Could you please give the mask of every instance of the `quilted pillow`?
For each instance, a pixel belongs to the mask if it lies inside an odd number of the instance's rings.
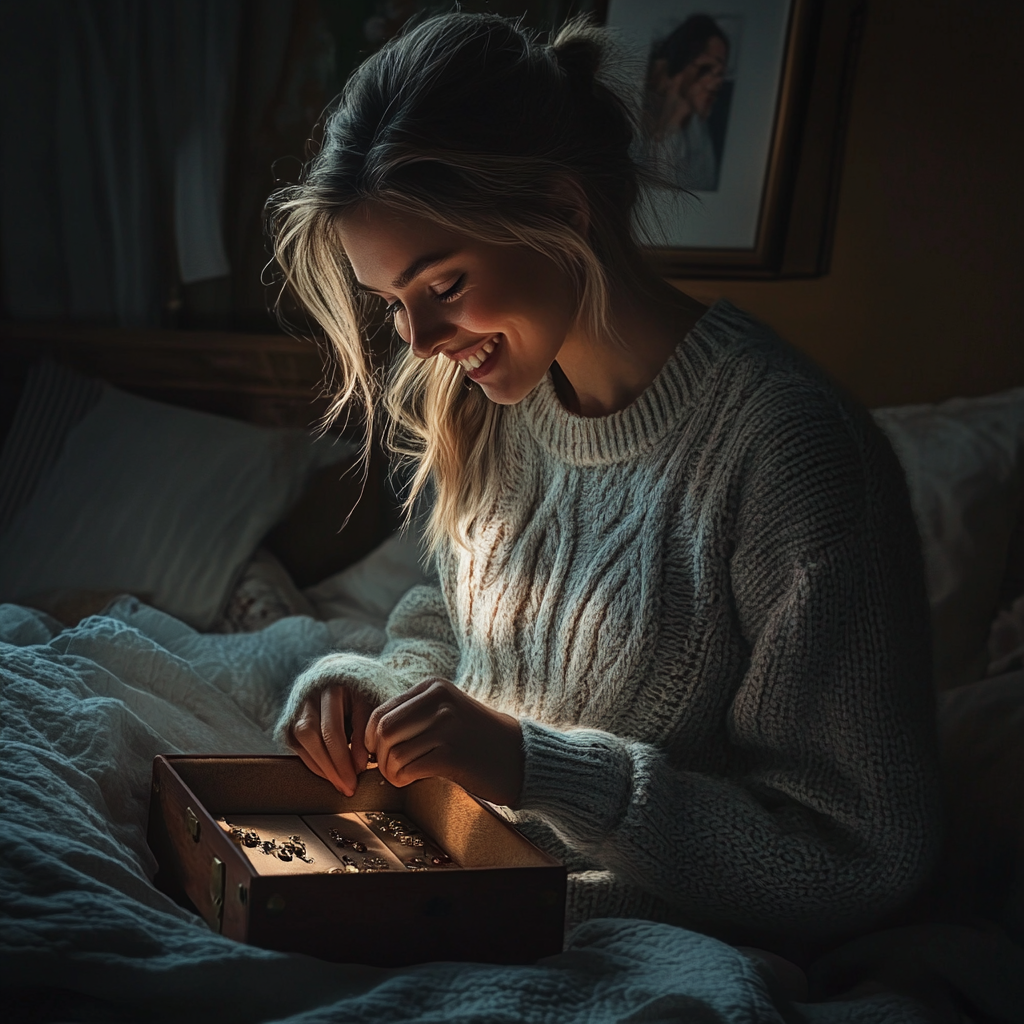
[[[989,660],[988,644],[990,628],[1002,603],[1012,599],[1007,583],[1020,575],[1008,558],[1024,512],[1024,387],[981,398],[952,400],[936,405],[919,405],[873,410],[874,418],[889,437],[905,471],[922,540],[928,591],[932,614],[936,686],[944,690],[984,676]]]
[[[352,447],[329,437],[316,441],[304,431],[266,428],[142,399],[45,362],[30,375],[0,459],[0,484],[7,500],[0,509],[0,601],[46,606],[46,595],[84,590],[130,592],[197,628],[206,630],[218,620],[233,586],[262,538],[299,496],[311,472],[349,456]]]

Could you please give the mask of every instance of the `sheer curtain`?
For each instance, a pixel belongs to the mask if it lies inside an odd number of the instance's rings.
[[[271,326],[261,274],[268,261],[261,219],[262,202],[275,186],[294,178],[311,151],[307,140],[325,105],[351,66],[382,43],[375,34],[384,15],[392,36],[413,11],[434,6],[427,0],[182,0],[0,0],[0,316],[10,319],[66,319],[127,326]],[[590,10],[593,0],[546,0],[532,6],[539,28],[557,24],[569,10]],[[516,15],[522,5],[515,0],[493,0],[493,9]]]

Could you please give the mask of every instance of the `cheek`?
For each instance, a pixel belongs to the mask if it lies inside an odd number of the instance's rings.
[[[498,333],[504,331],[502,324],[507,322],[513,312],[506,303],[495,301],[494,297],[485,295],[480,292],[474,292],[467,296],[461,304],[457,318],[459,325],[469,332],[476,334]]]
[[[475,334],[504,333],[516,347],[547,348],[554,344],[560,345],[571,320],[571,303],[563,296],[542,285],[542,278],[537,277],[532,288],[510,291],[500,296],[476,295],[466,301],[459,319],[463,328]]]
[[[532,321],[536,334],[546,336],[554,335],[561,341],[570,328],[575,316],[577,305],[574,289],[563,271],[553,263],[545,260],[533,263],[521,293],[524,318]]]
[[[524,369],[544,373],[557,356],[566,338],[572,319],[565,304],[552,296],[536,296],[533,300],[520,309],[517,316],[510,318],[510,336],[514,349],[519,349],[513,355],[514,360],[522,365]]]

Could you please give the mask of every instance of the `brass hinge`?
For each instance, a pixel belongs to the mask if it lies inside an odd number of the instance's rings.
[[[198,843],[201,835],[201,826],[196,814],[191,807],[186,807],[186,822],[188,831],[194,842]]]
[[[212,858],[210,875],[209,890],[211,901],[211,918],[208,922],[213,931],[220,932],[222,926],[225,880],[225,867],[223,862],[216,856]]]

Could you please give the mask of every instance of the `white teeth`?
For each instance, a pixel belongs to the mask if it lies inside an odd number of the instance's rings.
[[[494,350],[496,346],[494,342],[488,341],[483,344],[480,349],[476,352],[458,361],[463,368],[476,369],[480,367]]]

